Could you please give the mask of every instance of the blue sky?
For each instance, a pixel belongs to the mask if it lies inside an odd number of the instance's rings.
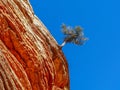
[[[60,27],[62,23],[73,26],[80,25],[84,28],[85,37],[86,35],[89,39],[84,46],[78,46],[71,44],[67,44],[64,48],[63,46],[63,51],[66,57],[69,64],[70,76],[71,85],[70,83],[71,90],[120,90],[120,5],[120,1],[118,0],[30,0],[31,3],[35,13],[43,22],[57,41],[60,45],[62,43],[63,37]]]

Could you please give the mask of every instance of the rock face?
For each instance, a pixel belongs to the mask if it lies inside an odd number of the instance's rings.
[[[35,16],[33,11],[28,0],[0,0],[0,90],[69,90],[69,79],[68,68],[66,60],[62,52],[59,48],[56,41],[54,39],[39,19]]]

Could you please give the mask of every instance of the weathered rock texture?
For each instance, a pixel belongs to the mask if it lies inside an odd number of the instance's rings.
[[[62,52],[59,48],[56,42],[46,28],[39,19],[35,16],[31,7],[28,0],[0,0],[0,90],[69,90],[69,81],[68,68],[65,57],[64,56]]]

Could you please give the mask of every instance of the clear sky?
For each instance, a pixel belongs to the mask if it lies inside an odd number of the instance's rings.
[[[86,42],[84,46],[79,46],[71,44],[67,44],[64,48],[63,46],[63,51],[67,59],[69,65],[70,75],[70,84],[71,90],[120,90],[120,1],[118,0],[30,0],[31,3],[33,7],[35,13],[43,22],[49,30],[59,44],[61,44],[63,39],[63,36],[61,32],[61,28],[60,27],[62,23],[73,26],[80,25],[84,28],[85,37],[86,35],[89,39],[90,40]]]

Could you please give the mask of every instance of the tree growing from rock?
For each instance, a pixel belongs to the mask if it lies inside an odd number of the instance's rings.
[[[83,45],[86,40],[87,40],[89,39],[85,37],[83,31],[83,29],[79,26],[77,26],[73,28],[69,26],[66,26],[64,23],[62,26],[62,32],[64,35],[65,36],[64,39],[63,43],[59,46],[62,48],[65,44],[66,46],[66,43],[73,43],[77,45]]]

